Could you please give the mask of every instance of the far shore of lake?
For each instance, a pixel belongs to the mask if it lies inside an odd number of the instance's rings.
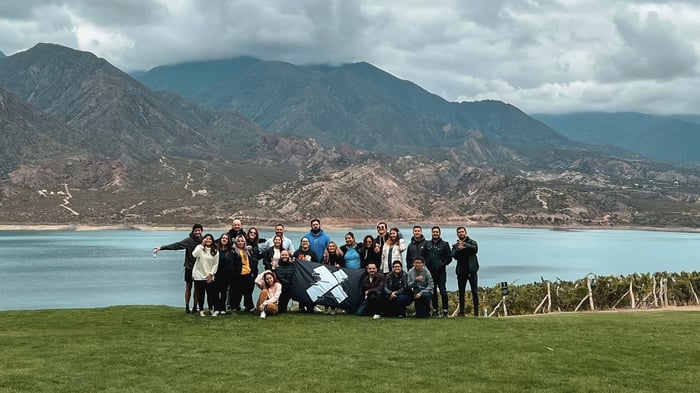
[[[700,228],[682,227],[647,227],[627,225],[589,226],[577,224],[562,226],[530,225],[509,224],[505,225],[485,222],[449,220],[436,222],[408,221],[396,221],[386,220],[390,227],[395,226],[406,228],[417,224],[425,228],[435,225],[451,227],[464,225],[468,228],[491,227],[545,229],[566,231],[591,230],[629,230],[675,232],[700,233]],[[39,231],[87,231],[120,230],[169,231],[188,231],[192,225],[179,225],[175,226],[139,224],[126,225],[122,224],[106,225],[66,223],[68,224],[52,223],[35,224],[31,223],[14,223],[8,224],[0,223],[0,231],[34,230]],[[367,220],[351,220],[325,219],[321,218],[322,228],[328,231],[336,231],[349,230],[355,228],[364,228],[373,229],[377,222],[371,222]],[[310,226],[299,223],[289,224],[284,223],[286,230],[300,232],[308,230]],[[230,227],[230,223],[224,221],[223,223],[203,224],[207,229],[212,227],[222,229]],[[261,229],[273,229],[275,225],[257,225],[252,225]],[[249,225],[243,219],[243,225],[246,229]]]

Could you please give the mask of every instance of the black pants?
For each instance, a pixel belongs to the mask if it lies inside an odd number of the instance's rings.
[[[282,283],[282,290],[279,299],[279,304],[278,313],[286,313],[288,309],[288,304],[292,297],[292,292],[291,283]]]
[[[412,296],[407,294],[399,294],[397,298],[393,300],[386,296],[383,297],[383,307],[382,305],[383,315],[393,317],[402,316],[402,317],[406,316],[406,307],[413,302]]]
[[[434,272],[430,271],[433,278],[434,284],[432,300],[432,305],[433,311],[438,312],[441,310],[438,307],[438,290],[441,299],[442,305],[442,310],[448,310],[448,296],[446,288],[446,280],[447,276],[445,267]]]
[[[205,292],[209,309],[213,309],[216,307],[218,291],[216,285],[217,285],[215,281],[209,283],[205,280],[194,280],[195,293],[195,297],[198,307],[200,311],[204,310]]]
[[[458,281],[459,301],[459,312],[464,314],[465,310],[464,308],[465,300],[465,290],[467,281],[469,282],[472,294],[473,305],[474,309],[474,316],[479,316],[478,280],[478,276],[477,272],[470,271],[466,274],[458,274],[457,277]]]
[[[227,298],[233,298],[235,290],[235,278],[233,272],[227,271],[221,271],[216,274],[217,292],[217,301],[216,310],[221,312],[226,310],[226,306]]]
[[[357,316],[380,314],[381,310],[384,294],[379,291],[376,291],[368,296],[362,304],[358,308],[356,312]]]
[[[239,275],[234,281],[234,287],[233,296],[230,300],[231,305],[231,309],[235,309],[240,310],[240,306],[241,298],[243,298],[245,310],[250,310],[255,308],[252,295],[255,286],[253,274],[248,274],[246,275]]]

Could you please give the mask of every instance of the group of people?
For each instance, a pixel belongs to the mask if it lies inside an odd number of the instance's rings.
[[[216,238],[211,234],[203,234],[203,226],[195,223],[188,237],[178,242],[153,248],[154,256],[161,250],[185,250],[185,312],[206,316],[207,309],[211,316],[241,311],[258,312],[261,318],[287,311],[292,294],[295,263],[316,262],[347,269],[365,269],[361,283],[363,301],[355,311],[357,315],[370,315],[377,320],[382,316],[405,317],[407,305],[415,304],[415,316],[420,318],[448,316],[448,297],[446,289],[446,267],[455,259],[459,294],[458,315],[465,316],[466,283],[470,285],[475,316],[479,316],[477,242],[469,237],[466,227],[461,226],[456,229],[457,241],[451,246],[442,239],[440,226],[432,226],[430,240],[424,237],[421,226],[415,224],[410,242],[406,242],[397,227],[389,228],[385,222],[377,223],[377,236],[367,235],[357,244],[353,232],[345,233],[344,244],[339,245],[324,233],[319,219],[311,220],[309,232],[301,238],[298,248],[284,235],[285,225],[278,224],[274,226],[275,235],[269,239],[261,239],[256,227],[243,230],[240,219],[233,219],[230,230]],[[299,303],[300,312],[315,312],[314,304]],[[253,294],[255,285],[260,288],[260,295],[254,305]],[[326,308],[326,313],[335,313],[334,309]],[[195,304],[189,308],[192,296]],[[264,269],[259,272],[260,262]]]

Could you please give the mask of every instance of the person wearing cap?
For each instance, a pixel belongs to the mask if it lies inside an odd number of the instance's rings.
[[[412,302],[412,298],[410,290],[408,286],[408,277],[403,268],[401,261],[396,260],[392,264],[392,271],[385,276],[383,294],[384,292],[384,304],[382,308],[384,316],[392,316],[402,318],[406,316],[406,307]]]
[[[411,290],[415,304],[416,316],[418,318],[428,318],[430,315],[430,303],[433,293],[433,280],[430,271],[425,268],[425,261],[422,256],[418,256],[413,259],[413,266],[408,273],[408,286]]]

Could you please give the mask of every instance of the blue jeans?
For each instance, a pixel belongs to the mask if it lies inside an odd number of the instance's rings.
[[[415,302],[416,318],[428,318],[430,315],[430,306],[431,302],[432,294],[422,294],[421,297],[416,299],[414,298]]]

